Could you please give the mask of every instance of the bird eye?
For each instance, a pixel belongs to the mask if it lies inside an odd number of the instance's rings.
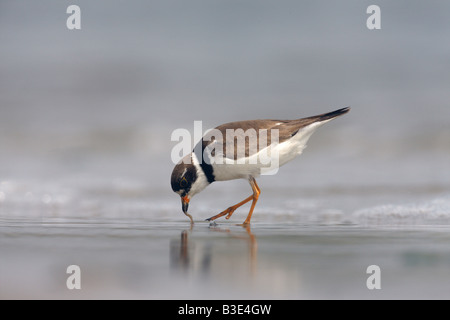
[[[187,179],[184,177],[183,177],[180,182],[180,186],[183,188],[187,187],[188,183]]]

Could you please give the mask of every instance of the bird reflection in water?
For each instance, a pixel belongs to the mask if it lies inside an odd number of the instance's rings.
[[[230,255],[242,254],[242,246],[246,244],[247,249],[245,254],[248,258],[248,273],[255,274],[257,267],[257,253],[258,249],[256,237],[251,231],[249,224],[238,229],[221,228],[216,225],[211,225],[208,230],[212,233],[223,233],[228,235],[231,240],[224,244],[222,239],[214,237],[206,239],[200,236],[192,240],[193,228],[182,231],[180,237],[171,241],[170,246],[170,263],[172,271],[177,271],[183,274],[190,273],[199,273],[203,276],[210,274],[213,262],[222,266],[230,263],[229,259]]]

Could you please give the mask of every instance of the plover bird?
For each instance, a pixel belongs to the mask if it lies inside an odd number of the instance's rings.
[[[184,157],[175,167],[171,176],[171,187],[181,198],[183,212],[193,222],[192,216],[187,212],[191,198],[215,181],[223,181],[237,179],[248,179],[253,192],[248,198],[205,220],[212,221],[226,215],[226,219],[230,218],[236,209],[247,203],[252,201],[249,213],[243,224],[248,225],[250,221],[257,201],[261,192],[255,180],[266,169],[274,167],[272,162],[276,162],[276,169],[300,155],[305,147],[308,140],[314,131],[319,127],[335,118],[348,112],[351,108],[347,107],[335,111],[314,116],[295,120],[254,120],[233,122],[221,125],[215,128],[211,134],[206,133],[194,149],[192,153]],[[263,155],[269,155],[270,161],[265,161]]]

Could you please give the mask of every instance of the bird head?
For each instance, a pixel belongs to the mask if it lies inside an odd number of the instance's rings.
[[[189,203],[191,199],[196,193],[200,191],[198,187],[198,171],[195,165],[187,161],[183,161],[184,159],[176,165],[173,170],[171,178],[171,182],[172,190],[180,196],[182,204],[182,210],[185,215],[189,217],[193,224],[193,218],[188,212]]]

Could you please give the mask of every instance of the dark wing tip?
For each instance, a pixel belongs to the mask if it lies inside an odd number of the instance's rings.
[[[351,108],[349,107],[344,107],[346,108],[342,108],[332,112],[328,113],[324,115],[325,117],[325,115],[331,117],[329,118],[333,117],[336,117],[344,114],[349,112]]]
[[[341,109],[337,110],[338,111],[343,112],[341,113],[346,113],[350,111],[352,109],[350,108],[352,107],[349,106],[345,107]]]
[[[317,116],[319,119],[319,121],[322,121],[335,118],[349,112],[351,108],[350,107],[346,107],[334,111]]]

